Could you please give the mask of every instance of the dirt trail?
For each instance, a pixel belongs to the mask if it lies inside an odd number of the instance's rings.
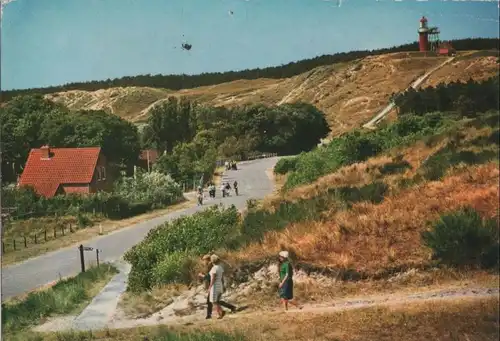
[[[374,296],[364,296],[348,298],[332,302],[321,304],[304,304],[302,309],[293,308],[289,309],[287,313],[333,313],[353,309],[358,309],[379,306],[387,306],[406,305],[423,301],[446,300],[469,299],[476,299],[488,297],[494,298],[499,296],[499,288],[452,288],[436,291],[421,292],[410,294],[398,294]],[[184,325],[194,323],[198,324],[204,321],[205,306],[202,302],[197,308],[197,312],[193,314],[185,316],[176,316],[176,318],[163,317],[159,318],[157,314],[145,319],[115,321],[107,326],[113,329],[119,329],[143,326],[149,326],[162,324],[167,325]],[[225,318],[232,319],[247,318],[253,315],[261,315],[270,314],[283,311],[280,306],[275,308],[256,311],[250,307],[247,311],[234,314],[227,314]]]
[[[383,295],[361,296],[346,298],[321,304],[304,304],[302,309],[292,308],[286,313],[310,313],[317,314],[332,313],[354,309],[390,306],[407,305],[420,302],[441,300],[441,301],[462,299],[499,298],[499,288],[458,288],[454,287],[445,289],[410,293],[398,293]],[[193,294],[198,297],[195,301],[188,304],[182,300],[178,300],[159,312],[154,314],[149,317],[140,319],[114,318],[106,325],[106,329],[122,329],[160,325],[189,325],[194,323],[199,324],[205,322],[205,295],[198,290],[194,290]],[[53,319],[35,329],[40,332],[59,331],[71,329],[75,317],[67,316]],[[233,314],[227,314],[224,320],[231,319],[247,318],[258,314],[262,316],[282,312],[278,305],[274,308],[269,308],[262,310],[255,310],[250,306],[248,310]],[[182,314],[183,307],[190,313]]]

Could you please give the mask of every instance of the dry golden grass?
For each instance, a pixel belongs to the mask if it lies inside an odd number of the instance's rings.
[[[162,209],[156,210],[130,218],[117,221],[108,220],[104,220],[92,226],[77,230],[73,234],[66,230],[65,236],[59,236],[55,239],[50,234],[53,230],[49,229],[49,233],[48,237],[52,238],[46,242],[35,244],[31,241],[27,248],[24,248],[22,237],[18,237],[17,243],[19,250],[15,251],[10,251],[2,255],[2,266],[4,266],[23,261],[27,259],[42,255],[49,252],[71,246],[75,246],[80,243],[98,236],[108,234],[135,224],[164,215],[177,210],[188,208],[194,204],[194,200],[190,200]],[[67,220],[71,218],[58,218]]]
[[[432,253],[422,245],[420,234],[426,227],[428,221],[438,218],[440,214],[466,206],[471,206],[485,216],[491,217],[496,216],[498,209],[499,183],[499,172],[497,163],[490,163],[486,165],[472,167],[463,170],[461,174],[446,177],[443,181],[425,183],[389,196],[381,203],[377,205],[364,202],[353,204],[351,210],[332,213],[327,222],[310,222],[292,225],[280,232],[270,232],[266,234],[262,243],[251,245],[244,249],[231,254],[231,258],[241,261],[250,261],[277,254],[281,248],[285,248],[291,251],[301,260],[318,265],[339,268],[352,268],[369,273],[375,274],[383,269],[395,267],[409,267],[427,264]]]
[[[460,341],[492,341],[498,339],[499,319],[499,298],[485,298],[483,299],[462,299],[442,301],[431,301],[395,306],[382,306],[333,312],[316,313],[312,312],[284,314],[264,312],[257,314],[239,314],[233,319],[225,319],[221,321],[204,321],[192,326],[163,326],[138,328],[123,330],[110,330],[92,333],[92,338],[88,337],[89,333],[79,335],[74,334],[63,339],[61,335],[47,334],[44,339],[49,341],[74,339],[85,340],[114,341],[153,340],[167,331],[174,332],[200,332],[215,331],[243,335],[247,341],[334,341],[398,340],[405,341],[453,340]]]
[[[417,171],[425,160],[442,148],[451,140],[446,136],[436,137],[436,142],[430,145],[424,141],[418,141],[414,144],[408,147],[394,149],[384,155],[371,158],[364,162],[358,163],[343,167],[337,171],[322,177],[310,184],[294,188],[279,196],[274,196],[266,199],[270,207],[283,200],[292,201],[317,197],[326,192],[331,188],[343,186],[362,186],[383,178],[384,182],[395,188],[397,187],[397,182],[402,179],[409,179],[416,175]],[[411,168],[400,174],[389,175],[383,176],[378,169],[385,164],[392,162],[398,156],[411,165]],[[463,136],[463,143],[467,142],[479,137],[488,136],[492,133],[492,128],[488,127],[482,128],[468,127],[459,131]]]
[[[241,80],[210,86],[174,91],[146,88],[119,88],[100,90],[94,92],[78,91],[70,91],[47,96],[67,104],[74,109],[104,109],[135,122],[142,121],[147,117],[147,110],[156,98],[158,103],[169,96],[184,96],[208,105],[233,107],[239,105],[260,103],[270,105],[301,101],[313,104],[325,113],[328,122],[332,130],[332,137],[364,124],[386,105],[392,93],[404,90],[420,75],[443,62],[446,57],[424,57],[412,55],[408,53],[395,53],[386,55],[374,56],[351,62],[319,67],[294,77],[282,79],[269,79]],[[425,85],[458,80],[466,81],[471,77],[477,80],[485,79],[498,73],[498,65],[494,56],[477,56],[469,59],[458,60],[439,71],[429,79]]]

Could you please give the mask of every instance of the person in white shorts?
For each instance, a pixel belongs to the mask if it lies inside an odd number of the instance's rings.
[[[211,262],[213,265],[209,273],[211,278],[210,283],[208,290],[209,294],[209,302],[214,305],[218,314],[218,319],[222,319],[225,313],[222,308],[220,304],[221,297],[223,292],[223,276],[224,270],[220,263],[219,257],[215,254],[210,257]]]

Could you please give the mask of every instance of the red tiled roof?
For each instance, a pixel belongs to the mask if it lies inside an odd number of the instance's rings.
[[[33,186],[36,192],[41,195],[48,197],[53,197],[61,184],[87,184],[91,182],[101,149],[100,147],[87,147],[85,148],[50,148],[51,155],[50,159],[42,159],[42,149],[31,149],[29,156],[19,182],[19,186],[28,185]]]

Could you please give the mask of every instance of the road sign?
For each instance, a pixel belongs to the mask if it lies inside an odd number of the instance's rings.
[[[83,247],[83,250],[86,251],[91,251],[94,249],[91,247]]]

